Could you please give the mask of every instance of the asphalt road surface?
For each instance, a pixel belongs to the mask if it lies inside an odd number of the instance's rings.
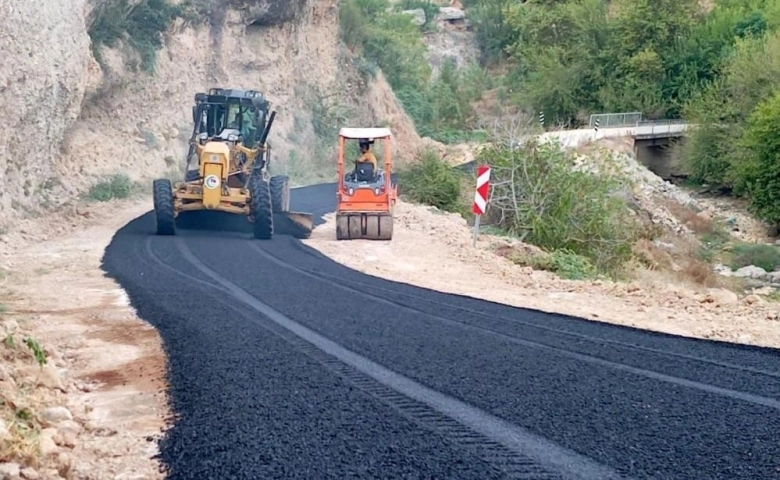
[[[161,457],[171,479],[499,479],[780,479],[780,351],[675,337],[506,306],[385,281],[342,267],[292,238],[279,235],[267,242],[253,240],[244,232],[180,231],[176,237],[155,237],[153,216],[147,213],[119,231],[106,251],[103,268],[125,288],[140,316],[159,329],[169,360],[170,399],[177,421],[160,441]],[[333,208],[333,184],[293,190],[293,209],[323,214]]]

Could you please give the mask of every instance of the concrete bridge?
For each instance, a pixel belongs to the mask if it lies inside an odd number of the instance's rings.
[[[684,176],[676,158],[670,154],[670,147],[685,139],[685,132],[692,126],[681,119],[643,120],[641,112],[628,112],[630,113],[600,114],[591,116],[590,128],[573,130],[565,130],[546,132],[538,137],[542,141],[555,138],[567,147],[576,147],[599,139],[629,137],[633,138],[634,153],[639,162],[643,164],[655,174],[665,179],[670,180]]]
[[[522,145],[527,139],[536,137],[542,142],[555,139],[565,147],[574,148],[600,139],[632,137],[634,153],[639,162],[660,177],[670,181],[684,176],[674,157],[669,151],[671,146],[685,138],[685,132],[693,126],[681,119],[643,120],[641,111],[624,113],[597,114],[591,115],[589,128],[550,131],[537,135],[528,135],[515,142]],[[476,162],[472,160],[457,166],[465,171],[472,172]]]

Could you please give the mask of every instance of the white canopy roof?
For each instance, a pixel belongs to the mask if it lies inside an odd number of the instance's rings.
[[[372,139],[393,136],[389,128],[354,128],[346,127],[340,129],[339,134],[341,136],[352,139],[358,139],[363,138]]]

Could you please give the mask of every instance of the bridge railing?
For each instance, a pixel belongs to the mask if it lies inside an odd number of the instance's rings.
[[[597,119],[599,124],[599,128],[609,128],[630,126],[634,126],[638,122],[642,121],[643,116],[643,112],[623,112],[619,113],[590,114],[589,127],[594,128]]]
[[[642,128],[641,132],[637,130],[636,134],[646,135],[675,134],[682,133],[686,126],[686,123],[684,119],[659,119],[657,120],[641,120],[636,122],[635,126],[638,128]]]

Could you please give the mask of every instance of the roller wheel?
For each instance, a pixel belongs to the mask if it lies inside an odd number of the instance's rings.
[[[348,218],[348,238],[353,239],[360,239],[364,236],[362,234],[361,215],[349,215]]]
[[[349,240],[348,219],[349,217],[345,215],[337,215],[336,220],[336,236],[337,240]]]
[[[251,206],[250,204],[251,214],[254,218],[253,231],[255,239],[271,239],[273,235],[273,215],[269,183],[259,175],[254,175],[250,182]]]
[[[176,231],[175,222],[175,215],[173,201],[173,189],[170,180],[166,179],[158,179],[153,181],[153,199],[156,221],[157,235],[175,235]]]
[[[290,209],[290,196],[289,177],[281,175],[279,176],[275,176],[270,179],[270,187],[271,201],[273,209],[273,212],[277,213],[282,212],[288,212]]]
[[[379,233],[378,238],[381,240],[391,240],[393,233],[393,219],[392,215],[384,215],[379,217]]]

